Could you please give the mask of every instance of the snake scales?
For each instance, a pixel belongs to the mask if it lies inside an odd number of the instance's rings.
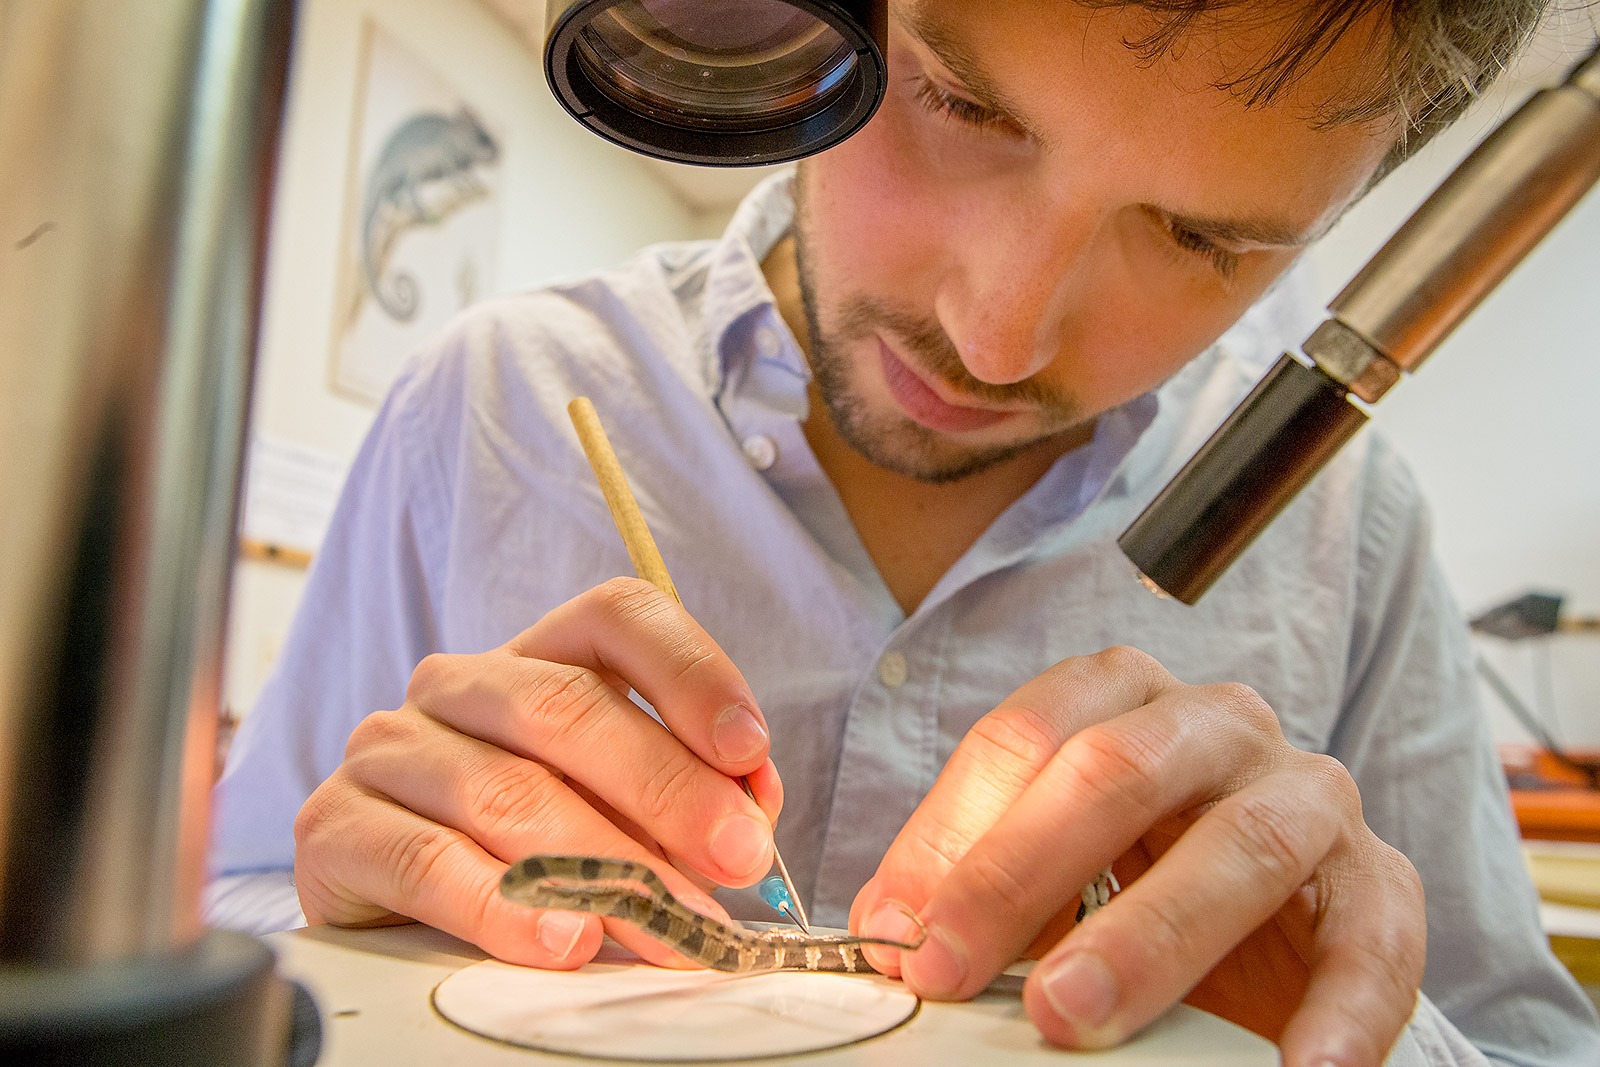
[[[513,864],[502,878],[499,892],[510,901],[528,906],[580,911],[623,920],[684,956],[715,970],[737,973],[789,969],[854,972],[873,969],[859,949],[868,943],[910,951],[921,946],[925,933],[914,943],[854,936],[808,936],[781,928],[757,932],[730,926],[695,912],[676,899],[650,867],[630,861],[592,857],[537,855]],[[1083,890],[1078,920],[1105,905],[1119,886],[1109,868]]]
[[[851,972],[872,970],[859,946],[871,944],[913,951],[923,940],[912,943],[853,936],[807,936],[781,929],[758,932],[733,927],[697,913],[675,898],[651,868],[629,861],[591,857],[541,855],[525,859],[512,866],[501,879],[500,892],[507,899],[527,906],[581,911],[625,921],[684,956],[715,970],[738,973],[772,970],[797,970]]]

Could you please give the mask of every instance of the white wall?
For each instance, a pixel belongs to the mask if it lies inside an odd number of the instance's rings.
[[[372,17],[491,117],[503,142],[498,288],[511,291],[618,261],[646,243],[698,235],[704,225],[698,214],[631,155],[592,136],[560,111],[547,89],[537,61],[513,32],[475,0],[304,0],[300,15],[270,248],[265,314],[253,417],[255,430],[327,451],[349,461],[366,430],[374,411],[329,390],[327,362],[333,330],[338,245],[352,127],[358,102],[357,69],[363,19]],[[230,711],[247,711],[292,615],[305,575],[274,564],[243,562],[236,576],[225,695]]]
[[[1434,512],[1437,552],[1466,612],[1472,614],[1530,589],[1566,594],[1564,613],[1600,615],[1600,193],[1593,192],[1421,368],[1374,407],[1374,423],[1403,450],[1417,474]],[[1312,255],[1325,299],[1330,299],[1460,158],[1536,87],[1554,82],[1593,42],[1595,10],[1556,22],[1495,94],[1358,204]],[[1529,703],[1539,694],[1547,665],[1564,742],[1600,746],[1600,636],[1569,635],[1546,642],[1480,640],[1480,647]],[[1491,694],[1484,693],[1498,736],[1508,741],[1525,738]]]

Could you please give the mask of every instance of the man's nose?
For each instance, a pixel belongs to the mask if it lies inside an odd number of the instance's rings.
[[[1063,325],[1071,314],[1072,295],[1095,238],[1093,219],[1056,210],[1045,220],[1027,212],[1013,211],[1003,221],[990,214],[981,222],[959,229],[935,299],[935,313],[971,375],[991,384],[1009,384],[1031,377],[1049,365],[1061,348]]]

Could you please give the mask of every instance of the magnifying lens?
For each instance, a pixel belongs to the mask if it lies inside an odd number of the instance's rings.
[[[545,70],[551,86],[563,107],[599,135],[641,153],[668,160],[705,165],[748,166],[788,162],[826,149],[850,136],[871,117],[886,93],[887,68],[883,55],[887,16],[885,0],[579,0],[567,3],[548,4]]]

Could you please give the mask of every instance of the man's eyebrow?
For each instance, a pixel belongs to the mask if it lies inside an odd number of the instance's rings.
[[[1251,244],[1295,248],[1308,246],[1330,228],[1331,224],[1316,225],[1309,231],[1297,225],[1273,219],[1248,217],[1234,218],[1213,218],[1186,215],[1176,211],[1162,211],[1171,223],[1217,241],[1235,244]]]
[[[962,83],[961,88],[977,102],[995,113],[997,117],[1021,130],[1033,139],[1047,144],[1049,140],[1038,125],[1022,116],[1019,110],[998,87],[981,62],[947,27],[920,6],[898,16],[905,29],[921,41],[948,70]]]
[[[1053,141],[1039,125],[1022,116],[1019,110],[998,87],[981,62],[948,27],[919,5],[896,16],[906,31],[918,39],[962,84],[963,91],[1004,121],[1018,128],[1035,141],[1047,146]],[[1243,217],[1235,218],[1198,216],[1160,209],[1170,222],[1222,243],[1251,244],[1288,248],[1302,248],[1310,245],[1330,229],[1336,217],[1315,225],[1309,230],[1289,222],[1267,218]]]

